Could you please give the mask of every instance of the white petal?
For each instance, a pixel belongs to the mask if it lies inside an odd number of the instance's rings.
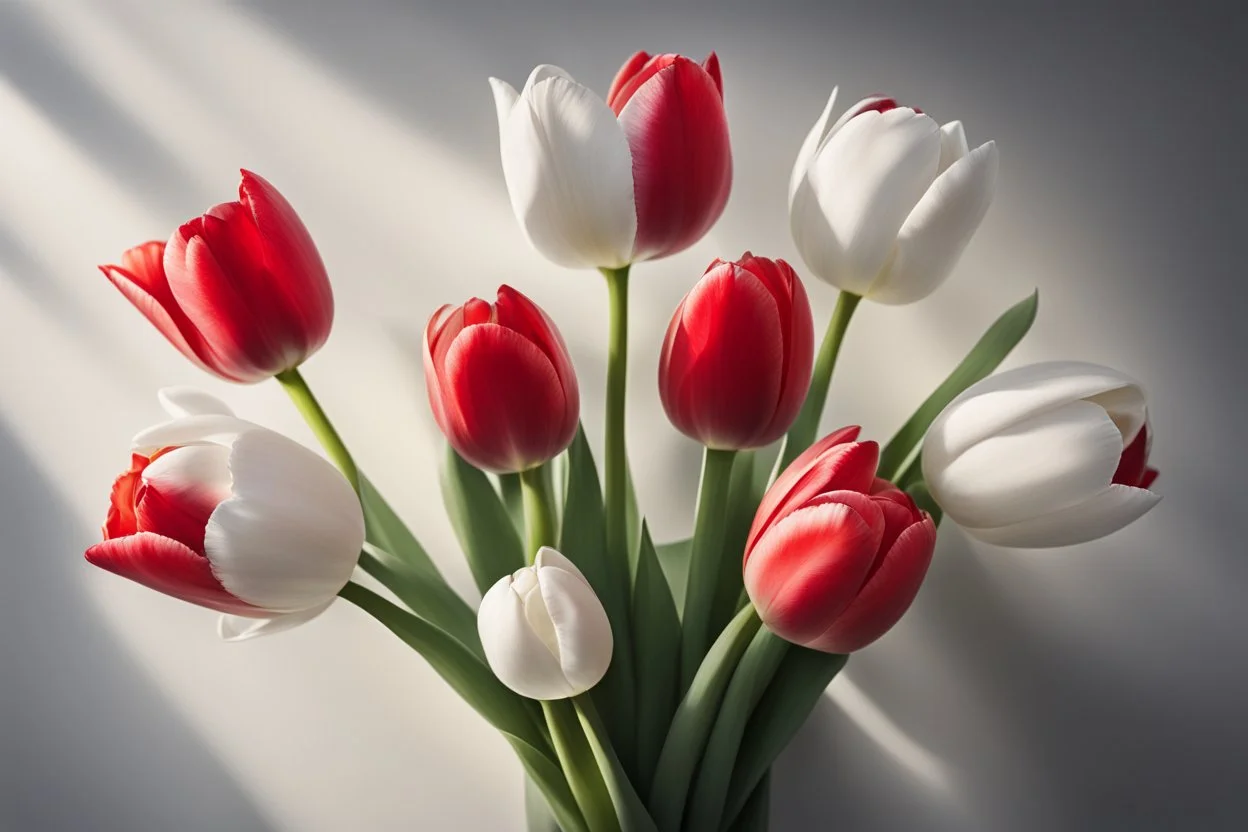
[[[321,605],[332,599],[352,575],[364,538],[364,521],[358,498],[346,480],[326,461],[303,446],[270,430],[257,429],[238,437],[232,448],[229,465],[233,478],[232,496],[218,506],[209,519],[205,537],[205,552],[224,587],[234,595],[258,607],[277,612],[294,612]]]
[[[587,691],[599,682],[608,669],[613,651],[613,639],[610,624],[601,602],[583,578],[562,569],[548,567],[537,570],[540,591],[550,620],[554,625],[559,647],[559,659],[562,671],[574,695]]]
[[[504,576],[485,593],[478,612],[478,630],[489,666],[502,683],[520,695],[535,699],[562,699],[574,694],[563,673],[557,658],[528,626],[521,598],[511,590],[512,576]]]
[[[223,614],[218,621],[218,635],[227,642],[240,642],[263,636],[271,635],[291,629],[309,621],[323,613],[333,602],[332,600],[322,605],[298,612],[276,616],[271,618],[253,618],[227,614]]]
[[[1096,401],[1108,393],[1122,391],[1117,407],[1123,411],[1135,411],[1142,424],[1145,396],[1138,382],[1117,370],[1085,362],[1056,361],[1033,364],[996,374],[973,385],[957,397],[934,421],[925,438],[923,449],[923,471],[929,481],[954,459],[976,443],[1023,420],[1079,399]],[[1131,422],[1135,420],[1118,416],[1115,421]]]
[[[534,561],[534,567],[539,569],[544,568],[557,568],[573,574],[588,586],[588,581],[576,565],[561,553],[549,546],[544,546],[539,549]]]
[[[981,540],[998,545],[1025,548],[1042,548],[1073,545],[1104,537],[1135,521],[1160,501],[1160,496],[1148,490],[1121,485],[1110,485],[1106,490],[1077,505],[1014,524],[992,528],[964,528],[967,533]]]
[[[509,83],[494,77],[489,77],[489,82],[494,96],[498,121],[501,130],[509,117],[518,100],[518,93]]]
[[[569,73],[556,65],[542,64],[534,68],[527,79],[520,96],[528,97],[535,86],[539,83],[549,78],[563,78],[576,83]]]
[[[823,111],[809,132],[799,150],[792,170],[789,191],[789,203],[791,209],[795,193],[801,180],[805,176],[811,160],[829,132],[829,125],[838,94],[838,88],[834,87]]]
[[[141,474],[143,482],[154,485],[161,494],[176,500],[181,497],[199,505],[212,506],[229,497],[231,493],[232,477],[229,467],[229,448],[218,445],[192,445],[177,448],[158,457]]]
[[[929,295],[947,278],[987,212],[995,193],[998,159],[995,143],[988,142],[956,162],[939,176],[907,217],[898,235],[895,257],[870,288],[866,297],[878,302],[892,304],[911,303]]]
[[[154,453],[163,448],[193,444],[207,444],[232,445],[238,437],[246,433],[263,429],[254,424],[231,416],[210,414],[182,417],[151,427],[139,433],[132,441],[132,449],[138,453]]]
[[[932,495],[950,517],[964,527],[986,527],[1008,525],[1083,502],[1108,487],[1123,451],[1123,438],[1104,409],[1093,403],[1077,400],[1016,423],[972,446],[926,481]]]
[[[866,292],[891,255],[902,224],[936,177],[940,153],[939,128],[931,118],[902,107],[882,113],[871,111],[854,116],[824,144],[813,159],[792,200],[790,221],[793,238],[806,264],[820,278],[844,290],[860,294]]]
[[[558,265],[579,268],[622,266],[631,260],[636,230],[631,154],[624,134],[612,110],[593,92],[549,68],[539,67],[523,93],[500,129],[502,165],[515,215],[533,247]]]
[[[967,155],[969,147],[964,128],[960,121],[955,120],[941,126],[941,157],[939,167],[940,172],[944,172],[955,162]]]
[[[174,419],[197,415],[211,415],[234,416],[233,411],[221,400],[195,388],[187,386],[171,386],[159,390],[157,394],[159,402],[168,415]]]

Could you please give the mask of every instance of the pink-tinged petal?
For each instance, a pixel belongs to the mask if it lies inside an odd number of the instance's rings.
[[[855,598],[820,637],[806,644],[810,648],[832,653],[848,653],[858,650],[879,638],[896,624],[912,603],[921,586],[931,561],[936,539],[936,527],[930,516],[924,515],[922,520],[906,529],[875,566]]]
[[[567,412],[566,395],[553,364],[539,348],[523,336],[503,326],[489,323],[472,326],[458,333],[446,354],[442,380],[447,422],[446,437],[461,455],[478,467],[495,472],[517,472],[551,458],[570,443],[575,433],[576,423],[562,424],[557,417]]]
[[[731,187],[732,167],[728,128],[720,90],[707,70],[689,59],[677,56],[666,66],[649,76],[634,92],[618,114],[631,151],[637,226],[634,260],[644,260],[672,254],[685,249],[704,236],[724,210]]]
[[[821,493],[842,490],[865,492],[871,487],[879,457],[878,444],[873,441],[853,442],[844,437],[857,436],[858,427],[843,429],[827,437],[793,462],[766,493],[756,513],[745,549],[747,560],[753,547],[766,528],[800,507]]]
[[[651,59],[650,54],[644,51],[639,51],[630,57],[623,65],[613,80],[606,97],[606,102],[618,116],[619,111],[627,101],[626,97],[622,100],[622,91],[642,70]],[[619,102],[618,107],[615,102]]]
[[[298,343],[303,353],[300,361],[315,352],[328,338],[332,325],[334,304],[331,285],[321,257],[310,234],[301,219],[282,194],[265,179],[254,173],[242,170],[239,192],[241,203],[250,213],[262,244],[263,264],[270,277],[272,290],[284,297],[286,310],[292,319],[290,328],[298,333]]]
[[[753,447],[768,443],[756,441],[771,423],[780,391],[785,348],[778,304],[764,283],[750,272],[729,263],[700,279],[679,308],[679,323],[670,330],[660,360],[660,394],[667,416],[680,431],[710,447],[730,449]]]
[[[210,517],[217,506],[231,495],[232,479],[229,468],[229,449],[219,445],[191,445],[173,449],[156,457],[142,472],[142,482],[136,492],[137,526],[139,530],[151,532],[179,541],[199,553],[204,552],[204,534]]]
[[[880,541],[879,509],[861,494],[851,494],[843,501],[828,501],[795,511],[767,530],[754,549],[744,568],[744,583],[750,598],[766,626],[781,637],[798,644],[804,644],[820,636],[856,596],[874,560]]]
[[[112,539],[91,547],[86,552],[86,559],[92,564],[167,595],[221,612],[251,617],[268,616],[268,613],[240,600],[226,591],[214,575],[208,560],[180,542],[150,532],[141,532],[136,534]]]

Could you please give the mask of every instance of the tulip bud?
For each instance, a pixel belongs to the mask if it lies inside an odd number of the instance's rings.
[[[259,381],[299,365],[326,343],[333,319],[333,296],[323,263],[311,238],[295,211],[271,184],[255,174],[243,170],[238,201],[221,204],[179,227],[167,245],[152,241],[125,252],[121,265],[101,266],[101,270],[138,310],[181,352],[200,367],[228,381],[247,383]]]
[[[172,388],[161,391],[162,404],[174,419],[140,433],[134,440],[131,467],[114,482],[103,542],[88,549],[85,557],[93,564],[168,595],[225,613],[220,623],[221,637],[236,640],[284,630],[313,618],[326,609],[351,576],[364,540],[364,520],[357,496],[343,477],[327,461],[286,437],[235,417],[223,403],[195,390]]]
[[[1112,369],[1080,362],[1051,362],[1027,366],[992,376],[970,387],[947,407],[933,423],[923,444],[922,467],[928,490],[947,515],[977,539],[1005,546],[1033,548],[1072,545],[1105,536],[1138,519],[1158,502],[1161,497],[1147,489],[1158,473],[1147,465],[1150,438],[1144,392],[1137,382]]]
[[[514,212],[532,246],[554,263],[574,268],[615,267],[677,253],[699,240],[722,214],[731,187],[732,165],[718,60],[713,52],[702,65],[679,55],[653,56],[639,51],[620,69],[605,102],[557,67],[546,65],[535,68],[520,93],[500,79],[491,78],[499,121],[502,164]]]
[[[670,421],[681,431],[711,448],[732,450],[762,447],[783,436],[797,416],[809,386],[813,356],[813,320],[802,282],[785,261],[760,258],[746,252],[738,262],[715,261],[680,304],[669,326],[660,359],[659,384],[661,399]]]
[[[962,124],[955,120],[942,126],[917,109],[898,107],[892,99],[876,97],[860,102],[831,124],[837,93],[834,89],[827,106],[802,145],[791,176],[789,205],[792,236],[807,266],[819,278],[847,292],[886,304],[907,304],[928,296],[946,279],[986,213],[994,194],[998,161],[994,141],[969,151]]]
[[[567,448],[575,435],[579,418],[579,391],[571,359],[555,325],[543,311],[523,294],[505,285],[499,288],[496,305],[474,298],[461,307],[443,306],[432,316],[426,328],[424,360],[427,391],[435,420],[452,447],[474,466],[497,473],[517,473],[542,464]]]
[[[875,442],[855,442],[859,428],[844,428],[813,445],[784,471],[763,498],[750,531],[745,553],[744,584],[764,624],[780,637],[805,647],[832,653],[852,653],[879,638],[899,620],[915,598],[931,560],[936,540],[935,522],[895,486],[874,476],[879,450]]]
[[[502,578],[485,593],[478,614],[479,633],[489,666],[504,685],[523,696],[542,701],[574,697],[596,686],[610,665],[613,647],[612,633],[604,608],[585,577],[574,564],[554,549],[541,547],[532,565]]]

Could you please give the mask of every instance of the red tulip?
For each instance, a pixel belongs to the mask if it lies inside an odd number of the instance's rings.
[[[723,106],[723,84],[717,56],[712,52],[701,65],[686,57],[674,54],[655,55],[639,51],[623,65],[608,91],[607,104],[618,117],[631,150],[637,223],[633,260],[653,259],[684,250],[705,235],[724,210],[731,189],[732,167],[727,121]]]
[[[180,226],[167,245],[152,241],[125,252],[121,265],[101,266],[101,270],[171,343],[197,365],[229,381],[248,383],[259,381],[299,365],[322,346],[329,336],[333,315],[332,291],[323,264],[311,237],[292,207],[270,183],[253,173],[243,170],[238,201],[213,206],[207,213]]]
[[[787,262],[756,257],[747,251],[738,262],[714,261],[678,307],[667,331],[659,366],[659,392],[668,417],[680,431],[710,447],[722,450],[762,447],[783,435],[797,416],[809,386],[813,355],[813,323],[809,303],[802,283]]]
[[[879,451],[875,442],[855,442],[859,429],[853,426],[834,433],[814,445],[787,468],[764,497],[752,526],[745,552],[744,584],[766,627],[784,639],[806,647],[836,654],[858,650],[880,637],[898,621],[915,598],[930,563],[936,539],[936,527],[931,517],[917,508],[909,496],[875,474]]]
[[[426,328],[424,361],[427,389],[435,420],[454,449],[476,467],[498,473],[523,471],[543,463],[567,448],[575,434],[579,418],[579,391],[571,360],[555,325],[543,311],[524,295],[505,285],[500,287],[494,306],[475,297],[461,307],[443,306],[432,316]]]

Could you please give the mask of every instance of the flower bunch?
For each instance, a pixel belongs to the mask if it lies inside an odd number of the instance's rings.
[[[1040,364],[991,375],[1030,328],[1036,295],[1007,310],[890,441],[881,444],[849,426],[817,438],[837,356],[860,300],[912,304],[934,291],[951,272],[992,202],[998,158],[992,141],[970,150],[964,128],[884,97],[867,98],[836,115],[836,92],[799,149],[789,187],[790,225],[805,271],[841,290],[820,348],[802,268],[751,253],[712,262],[672,313],[656,370],[661,403],[673,426],[705,450],[691,536],[656,545],[629,476],[624,437],[630,267],[684,250],[703,237],[726,208],[733,168],[719,59],[638,53],[626,62],[603,99],[554,66],[537,66],[520,91],[493,78],[504,179],[520,230],[556,266],[600,269],[606,280],[610,324],[601,477],[581,415],[577,370],[556,324],[534,300],[504,284],[493,303],[475,298],[433,312],[421,345],[429,405],[448,446],[442,485],[449,514],[483,600],[476,609],[452,590],[418,541],[367,479],[298,370],[329,339],[334,305],[327,271],[301,218],[271,183],[244,170],[238,196],[102,268],[109,280],[187,359],[224,380],[246,384],[273,377],[286,389],[334,463],[271,431],[237,418],[222,401],[182,387],[159,394],[170,420],[140,433],[113,488],[101,542],[86,550],[90,563],[166,594],[220,612],[223,636],[244,639],[306,623],[344,596],[416,650],[513,745],[539,799],[528,814],[566,831],[766,829],[767,771],[846,659],[895,627],[921,590],[945,515],[977,539],[1005,546],[1064,546],[1110,534],[1155,506],[1146,400],[1140,384],[1111,369],[1072,361]]]

